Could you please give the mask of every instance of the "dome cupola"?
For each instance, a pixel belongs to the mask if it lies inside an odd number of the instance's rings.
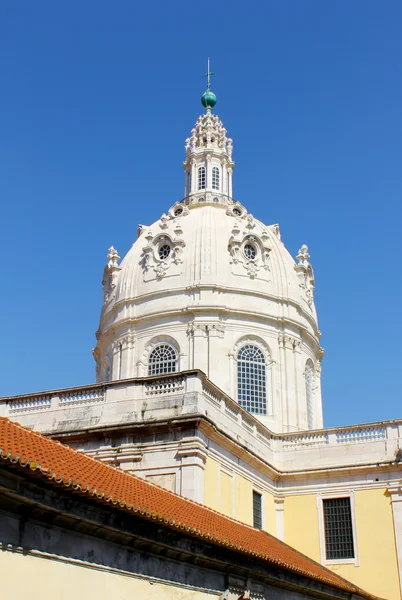
[[[120,264],[117,251],[111,246],[103,278],[104,300],[94,354],[97,365],[97,380],[152,376],[199,368],[215,384],[274,431],[293,431],[322,427],[320,378],[320,362],[323,354],[314,303],[314,278],[307,246],[302,246],[295,262],[282,242],[278,225],[266,225],[254,217],[245,206],[232,199],[233,145],[219,117],[213,113],[207,101],[206,112],[199,117],[185,145],[186,159],[184,163],[186,190],[185,199],[177,202],[153,224],[139,227],[136,241]]]

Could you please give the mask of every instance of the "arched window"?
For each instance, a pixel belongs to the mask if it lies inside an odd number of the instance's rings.
[[[206,170],[204,166],[202,166],[198,168],[198,190],[200,190],[205,189],[206,185]]]
[[[238,402],[243,408],[252,413],[259,414],[266,414],[267,410],[266,368],[266,361],[263,353],[257,346],[251,345],[245,345],[240,350],[238,354],[237,368],[238,376]]]
[[[213,167],[212,172],[212,189],[217,190],[221,189],[220,188],[220,175],[219,168],[217,167]]]
[[[167,344],[161,344],[153,349],[149,357],[148,374],[149,376],[169,373],[176,372],[177,358],[176,353],[172,347]]]
[[[313,366],[309,360],[306,364],[305,373],[306,396],[307,414],[307,421],[308,429],[313,429],[314,425],[314,420],[313,397],[313,377],[314,375],[313,370]]]

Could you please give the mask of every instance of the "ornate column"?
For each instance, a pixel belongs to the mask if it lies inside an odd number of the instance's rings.
[[[318,359],[315,364],[315,379],[313,392],[314,406],[314,428],[323,428],[323,418],[322,403],[321,380],[321,373],[322,369],[321,364]]]
[[[279,355],[279,368],[280,386],[281,412],[282,430],[286,432],[288,429],[289,418],[288,411],[288,403],[287,382],[286,365],[285,342],[285,336],[283,333],[279,333],[278,337]]]
[[[281,365],[281,373],[283,413],[283,417],[284,431],[293,431],[297,430],[298,426],[297,381],[298,376],[296,371],[297,365],[295,361],[295,349],[301,342],[290,335],[285,333],[280,333],[278,339],[280,351]]]
[[[193,321],[188,326],[187,333],[192,340],[192,368],[201,370],[208,375],[208,358],[207,335],[208,337],[207,325]]]
[[[188,438],[181,441],[176,456],[181,462],[180,471],[180,494],[197,502],[203,503],[204,499],[204,472],[207,455],[207,448],[204,442],[198,438]]]
[[[120,340],[113,342],[112,349],[112,377],[111,375],[112,380],[117,380],[121,379],[121,357],[122,345]]]
[[[295,421],[297,429],[303,429],[307,428],[306,406],[305,399],[305,390],[303,372],[304,371],[302,363],[301,344],[301,340],[297,339],[294,339],[294,346],[293,350],[294,354],[294,395],[296,410],[296,421]]]
[[[284,541],[285,537],[284,520],[284,504],[285,498],[275,497],[274,500],[275,511],[276,523],[276,536],[279,540]]]
[[[134,377],[138,374],[135,373],[134,356],[135,336],[133,333],[129,333],[120,339],[121,347],[121,360],[120,367],[121,379],[129,378]]]

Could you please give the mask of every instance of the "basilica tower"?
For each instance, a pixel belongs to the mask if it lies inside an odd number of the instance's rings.
[[[234,165],[232,158],[233,145],[219,117],[212,112],[217,101],[209,85],[201,100],[205,111],[198,119],[185,143],[186,158],[183,164],[185,177],[185,198],[173,205],[152,225],[139,227],[137,240],[122,261],[114,247],[110,248],[103,278],[104,298],[95,352],[98,382],[156,375],[195,369],[203,371],[211,381],[275,432],[322,428],[322,407],[320,381],[322,352],[313,295],[314,277],[307,246],[302,245],[295,262],[282,242],[278,225],[265,225],[249,212],[252,199],[243,204],[233,198],[232,176]]]

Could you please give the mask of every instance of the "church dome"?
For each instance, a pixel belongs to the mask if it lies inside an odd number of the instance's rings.
[[[274,430],[288,431],[322,426],[321,397],[319,385],[322,353],[313,296],[314,282],[307,246],[302,246],[295,262],[281,241],[278,225],[266,225],[254,218],[244,205],[232,199],[232,144],[220,119],[207,108],[206,114],[200,116],[186,143],[185,178],[186,198],[175,204],[151,226],[139,226],[137,239],[121,263],[116,250],[110,247],[103,280],[105,296],[95,352],[98,381],[163,374],[191,369],[203,370],[210,380]]]

